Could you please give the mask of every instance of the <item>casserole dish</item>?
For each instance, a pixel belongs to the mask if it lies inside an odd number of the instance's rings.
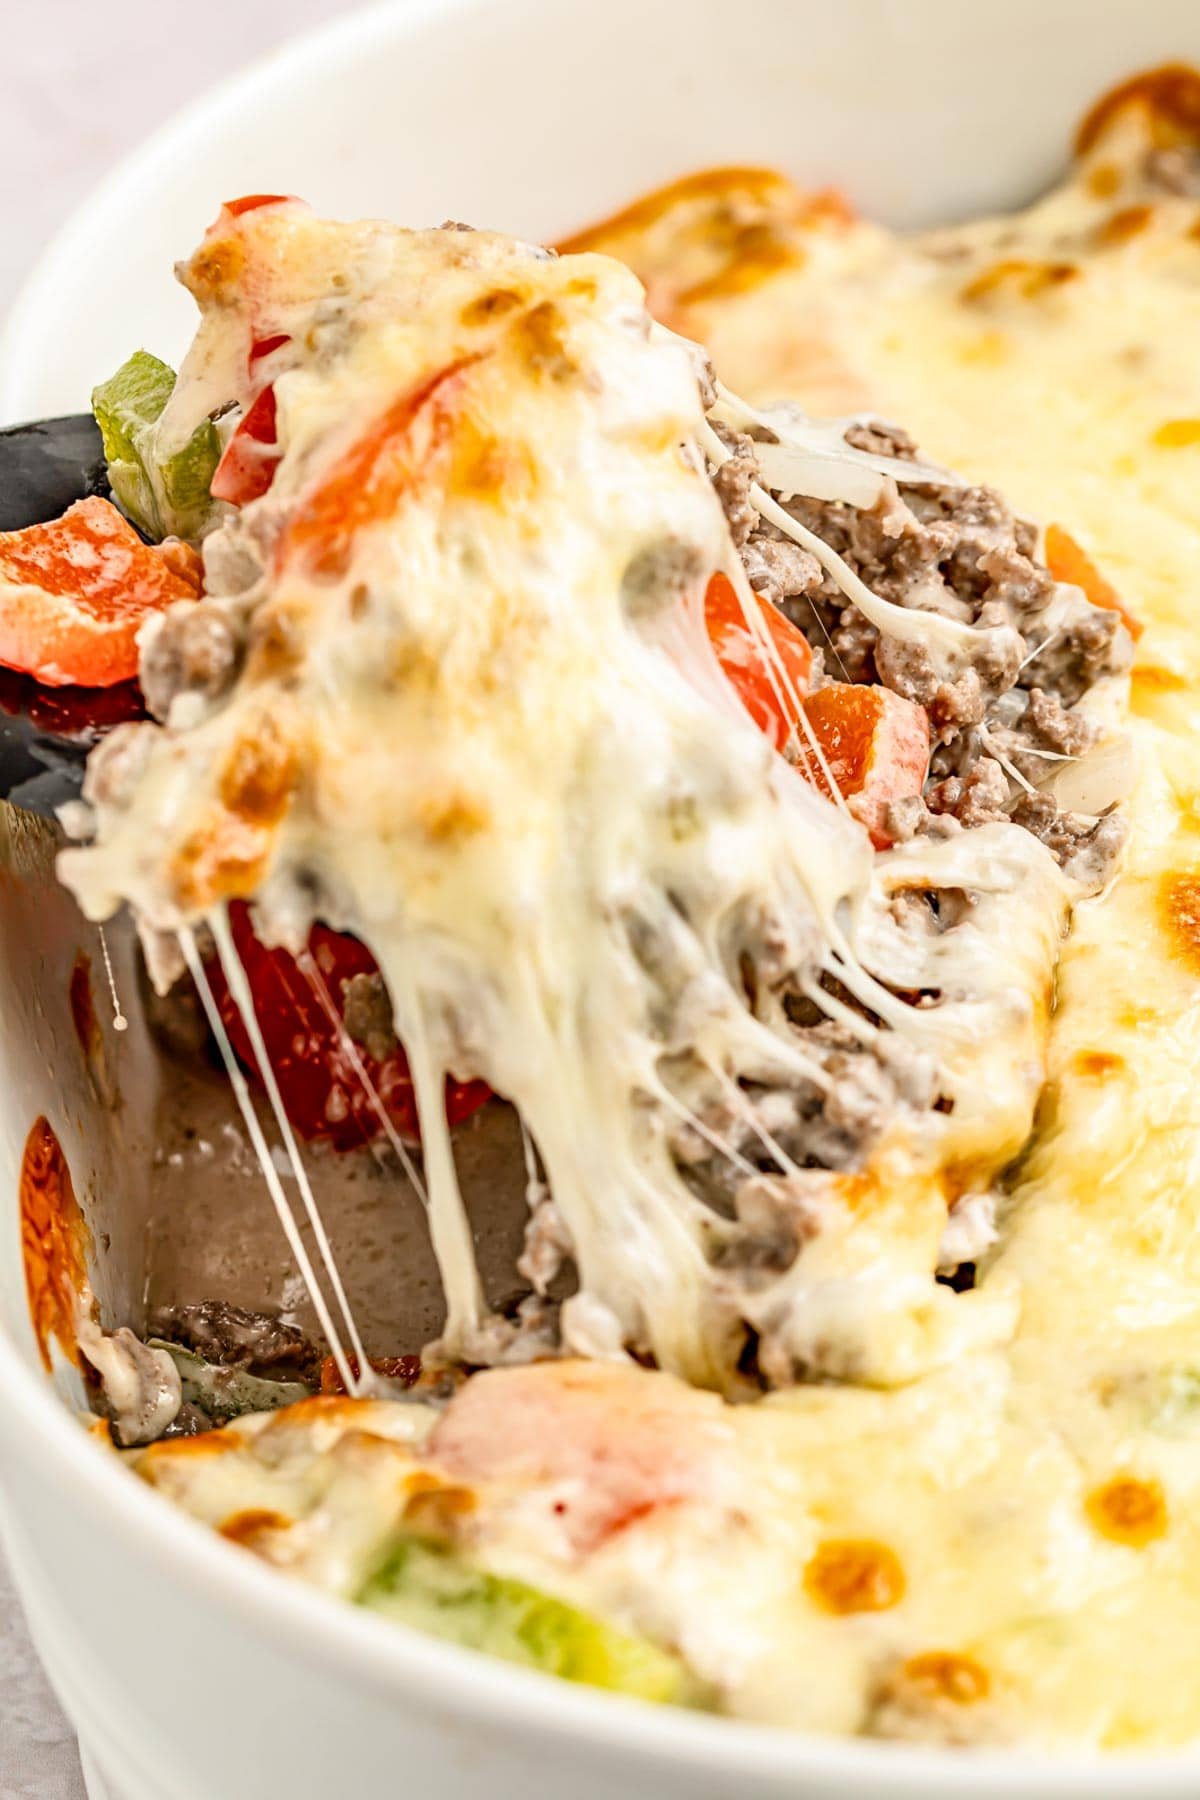
[[[1132,67],[1190,51],[1182,9],[1158,8],[1134,22],[1119,8],[1089,9],[1086,41],[1075,9],[980,8],[967,24],[945,6],[857,7],[833,20],[816,8],[760,4],[731,23],[719,7],[623,9],[586,22],[549,7],[389,8],[349,21],[205,102],[120,175],[51,250],[14,313],[0,356],[0,405],[9,417],[67,409],[124,350],[131,318],[167,353],[178,351],[186,328],[157,275],[167,253],[197,235],[217,193],[282,185],[333,211],[371,210],[423,220],[452,211],[545,239],[683,168],[727,158],[781,162],[806,181],[838,180],[863,209],[904,225],[1023,199],[1053,172],[1070,125],[1090,96]],[[191,1530],[105,1465],[50,1396],[36,1368],[11,1219],[0,1267],[6,1412],[0,1421],[14,1561],[44,1655],[112,1795],[250,1796],[277,1782],[315,1798],[351,1782],[364,1794],[391,1792],[398,1770],[430,1796],[520,1792],[534,1783],[574,1795],[839,1792],[1186,1792],[1187,1765],[1054,1766],[800,1741],[563,1692],[381,1627],[289,1590]],[[96,939],[52,881],[50,833],[6,816],[3,952],[4,1168],[10,1194],[29,1121],[52,1104],[103,1254],[100,1299],[123,1311],[142,1286],[146,1219],[169,1189],[149,1176],[155,1075],[138,1007],[130,944],[111,934],[115,972],[130,1028],[118,1035],[98,1007],[99,1052],[90,1078],[74,1077],[69,982],[79,952],[98,958]],[[86,330],[74,319],[83,270],[94,293]],[[228,1697],[213,1728],[211,1669]],[[1012,96],[1021,94],[1022,143],[1012,145]],[[240,1267],[252,1281],[254,1246],[246,1244]]]

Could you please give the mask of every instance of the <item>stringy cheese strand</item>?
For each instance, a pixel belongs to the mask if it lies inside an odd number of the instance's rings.
[[[311,1184],[297,1145],[258,1020],[253,995],[229,927],[225,909],[209,914],[207,920],[229,988],[246,1030],[281,1139],[317,1243],[319,1253],[344,1320],[361,1374],[353,1392],[370,1392],[374,1384],[370,1367]]]
[[[197,990],[281,1226],[348,1394],[358,1392],[357,1380],[313,1268],[254,1109],[247,1082],[239,1066],[196,946],[192,929],[184,927],[176,934],[188,969]]]
[[[296,959],[297,965],[305,976],[337,1035],[340,1049],[345,1054],[362,1086],[383,1133],[398,1159],[407,1178],[424,1206],[428,1208],[428,1196],[420,1172],[389,1115],[335,1004],[324,977],[310,953],[306,949]]]
[[[448,1307],[442,1340],[446,1352],[461,1359],[482,1320],[484,1303],[470,1228],[459,1184],[445,1108],[445,1070],[433,1060],[417,994],[411,987],[407,993],[393,995],[398,1015],[404,1020],[406,1051],[414,1086],[427,1186],[430,1235]]]
[[[944,648],[963,649],[978,644],[982,635],[978,628],[927,610],[905,608],[882,599],[867,586],[843,558],[818,536],[802,525],[756,482],[751,484],[749,496],[758,513],[813,555],[846,595],[882,634],[907,642],[941,641]]]

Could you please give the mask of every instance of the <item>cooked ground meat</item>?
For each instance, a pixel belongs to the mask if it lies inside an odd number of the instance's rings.
[[[704,566],[699,547],[676,537],[664,537],[652,543],[634,555],[624,572],[621,585],[621,597],[624,610],[631,619],[651,617],[670,605],[701,576]]]
[[[253,1312],[216,1299],[197,1303],[156,1308],[150,1320],[151,1335],[183,1346],[210,1363],[276,1373],[283,1369],[307,1377],[317,1367],[318,1352],[300,1330],[283,1322],[275,1315]]]
[[[360,972],[342,983],[343,1020],[347,1034],[353,1041],[363,1047],[374,1060],[382,1062],[395,1053],[398,1047],[391,1001],[381,974]]]
[[[167,610],[141,655],[139,677],[147,707],[156,718],[165,719],[176,696],[191,692],[208,700],[218,697],[234,680],[241,651],[241,642],[226,606],[218,600],[178,603]]]
[[[924,805],[907,802],[895,811],[894,833],[901,842],[922,831],[974,826],[1009,818],[1038,834],[1073,876],[1095,886],[1107,879],[1118,844],[1118,828],[1069,821],[1052,830],[1045,821],[1057,811],[1045,795],[1031,808],[1020,783],[1042,787],[1063,760],[1084,756],[1101,734],[1095,722],[1074,708],[1098,680],[1127,668],[1133,648],[1116,612],[1097,608],[1077,589],[1059,586],[1037,557],[1037,529],[1014,515],[997,491],[983,486],[888,485],[871,510],[797,497],[784,503],[793,517],[835,549],[880,597],[907,608],[931,611],[971,624],[980,635],[968,659],[952,669],[925,642],[908,643],[879,632],[845,597],[812,556],[758,516],[749,494],[757,474],[752,437],[717,427],[731,456],[713,476],[752,587],[788,615],[824,658],[817,678],[883,684],[927,710],[933,747]],[[844,430],[850,447],[912,461],[917,448],[904,430],[880,421],[857,421]]]
[[[961,776],[953,775],[927,788],[925,797],[930,813],[952,815],[965,829],[1008,818],[1010,782],[1002,767],[993,757],[981,756]]]
[[[1035,686],[1029,690],[1028,706],[1025,715],[1025,726],[1038,744],[1054,752],[1072,757],[1080,756],[1093,746],[1100,734],[1100,729],[1096,722],[1082,715],[1065,710],[1059,696]]]
[[[714,473],[713,482],[725,513],[734,545],[741,550],[753,533],[761,528],[760,517],[750,498],[750,489],[757,477],[751,438],[717,424],[714,428],[731,455]]]
[[[1127,821],[1118,813],[1112,811],[1096,820],[1059,810],[1050,796],[1043,794],[1023,796],[1012,810],[1012,820],[1028,829],[1043,842],[1059,862],[1067,875],[1090,891],[1098,891],[1109,880],[1128,833]]]
[[[1126,670],[1132,659],[1132,643],[1116,612],[1095,607],[1080,595],[1077,600],[1069,597],[1026,636],[1029,647],[1019,679],[1022,685],[1054,692],[1066,706],[1075,705],[1101,677]]]
[[[873,419],[853,423],[843,432],[845,442],[852,447],[874,454],[909,460],[914,459],[917,453],[916,441],[902,428],[887,421]]]
[[[813,555],[787,538],[770,525],[766,525],[742,546],[742,557],[752,589],[777,606],[818,591],[824,579],[824,573]]]

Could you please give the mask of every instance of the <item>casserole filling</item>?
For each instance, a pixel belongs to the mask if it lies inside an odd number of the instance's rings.
[[[387,1615],[577,1680],[794,1726],[955,1743],[1173,1745],[1196,1735],[1188,1662],[1199,1639],[1192,1071],[1197,1007],[1192,486],[1200,396],[1188,356],[1200,290],[1195,84],[1168,70],[1090,119],[1070,179],[1027,213],[902,241],[774,177],[740,170],[680,183],[551,257],[488,233],[331,224],[275,196],[227,207],[184,272],[203,322],[176,384],[140,367],[100,392],[118,498],[201,542],[205,592],[147,616],[139,668],[154,721],[118,727],[96,753],[61,872],[92,919],[132,904],[160,986],[192,983],[248,1109],[286,1231],[309,1192],[298,1137],[337,1138],[330,1098],[350,1068],[370,1130],[418,1166],[447,1304],[440,1338],[372,1372],[332,1258],[310,1262],[332,1360],[318,1378],[306,1345],[229,1309],[158,1320],[151,1376],[178,1399],[170,1435],[130,1452],[141,1475],[210,1525],[297,1576]],[[524,1290],[506,1307],[485,1300],[455,1168],[453,1127],[478,1105],[512,1107],[528,1148]],[[266,971],[308,984],[341,1062],[314,1110],[262,1000]],[[161,1410],[112,1407],[118,1443],[159,1432]],[[211,497],[197,523],[191,474],[203,463]]]

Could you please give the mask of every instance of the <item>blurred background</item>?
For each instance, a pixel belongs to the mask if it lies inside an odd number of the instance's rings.
[[[207,0],[192,6],[168,6],[160,0],[111,0],[101,7],[92,0],[4,0],[4,97],[0,109],[0,166],[5,167],[3,229],[0,233],[0,313],[8,307],[29,264],[54,231],[112,165],[192,97],[252,59],[267,54],[288,37],[355,7],[340,0]],[[1,1785],[0,1800],[11,1800]]]
[[[4,96],[0,108],[0,164],[6,171],[0,242],[0,315],[8,309],[28,268],[54,232],[113,164],[188,100],[250,60],[268,54],[289,36],[353,8],[338,0],[206,0],[192,7],[168,7],[159,0],[112,0],[102,7],[89,0],[4,0]],[[73,1735],[51,1694],[31,1649],[0,1551],[0,1800],[83,1800],[84,1790]]]

